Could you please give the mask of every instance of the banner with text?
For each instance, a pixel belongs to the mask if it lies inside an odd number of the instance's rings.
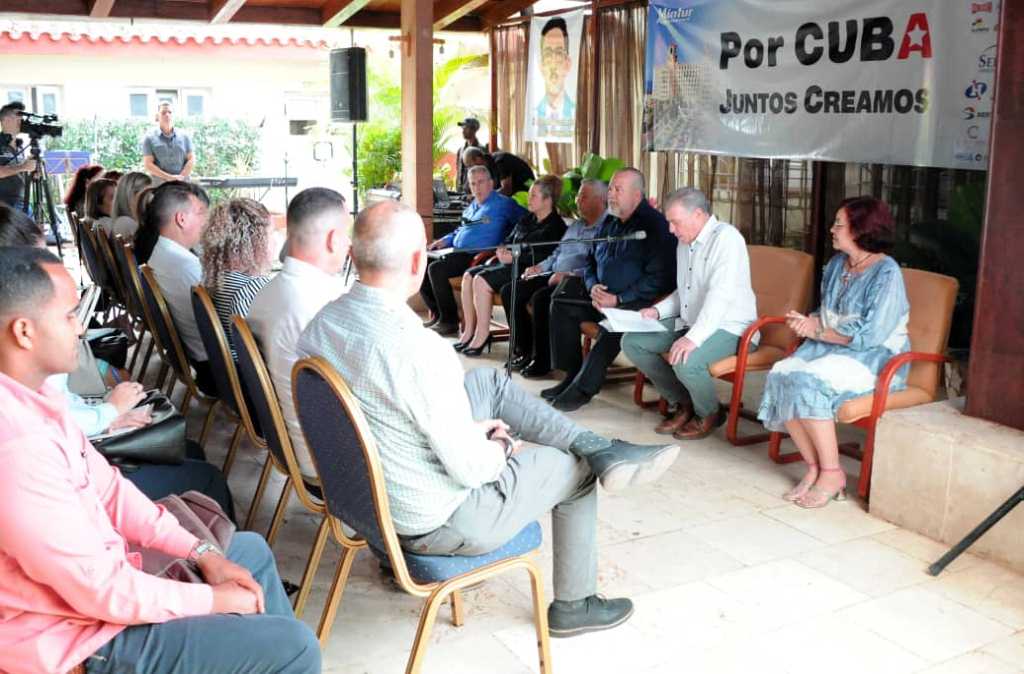
[[[580,10],[551,17],[536,17],[531,20],[529,39],[529,53],[526,108],[525,140],[555,143],[571,143],[574,138],[576,122],[576,100],[578,71],[584,12]]]
[[[642,144],[650,150],[685,150],[730,155],[985,169],[987,163],[999,10],[999,1],[951,0],[653,0],[649,3]]]

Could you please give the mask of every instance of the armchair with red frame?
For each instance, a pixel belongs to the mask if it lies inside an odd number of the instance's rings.
[[[741,403],[747,373],[770,370],[774,364],[794,351],[800,341],[785,325],[784,315],[789,309],[805,312],[810,304],[813,279],[813,257],[806,253],[790,249],[750,244],[747,248],[750,262],[751,282],[756,299],[758,318],[741,336],[736,355],[715,362],[708,368],[712,377],[733,383],[726,426],[726,437],[732,445],[741,446],[762,442],[769,439],[767,432],[740,437],[738,431],[739,417],[757,422],[755,410],[746,410]],[[637,405],[647,407],[660,404],[664,413],[663,401],[644,401],[643,392],[647,380],[643,373],[638,372],[635,378],[634,399]],[[760,331],[760,339],[756,349],[751,349],[753,337]]]
[[[869,495],[877,423],[886,410],[905,408],[933,402],[936,398],[942,377],[942,364],[950,360],[944,353],[952,320],[952,313],[958,289],[958,281],[951,277],[916,269],[903,269],[904,282],[910,307],[908,330],[912,351],[899,354],[890,359],[879,374],[874,392],[845,402],[837,411],[837,422],[856,425],[867,432],[863,443],[840,443],[840,453],[862,461],[857,490],[860,497],[867,499]],[[777,463],[789,463],[802,459],[797,452],[781,453],[782,433],[774,432],[770,434],[769,457]],[[889,390],[895,373],[908,362],[910,366],[905,389],[893,392]]]

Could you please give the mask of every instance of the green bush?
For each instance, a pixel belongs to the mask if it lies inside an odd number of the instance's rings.
[[[191,137],[195,149],[196,163],[193,176],[250,175],[259,167],[257,149],[260,145],[260,130],[241,121],[219,118],[182,118],[175,125]],[[120,119],[71,119],[65,123],[62,137],[49,140],[48,149],[59,150],[86,150],[92,152],[92,161],[110,169],[125,171],[142,170],[141,144],[143,136],[155,127],[152,121],[134,118]]]

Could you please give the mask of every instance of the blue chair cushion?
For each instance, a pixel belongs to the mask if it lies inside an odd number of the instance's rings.
[[[519,556],[539,548],[542,542],[542,529],[536,521],[527,525],[514,537],[502,546],[486,554],[475,556],[443,555],[420,555],[405,551],[406,564],[412,577],[421,583],[441,582],[466,573],[495,562]],[[385,553],[374,550],[375,555],[383,559],[387,558]]]

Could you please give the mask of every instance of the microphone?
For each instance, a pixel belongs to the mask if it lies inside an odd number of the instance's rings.
[[[643,240],[647,238],[647,232],[643,230],[639,230],[629,234],[618,237],[621,240]]]

